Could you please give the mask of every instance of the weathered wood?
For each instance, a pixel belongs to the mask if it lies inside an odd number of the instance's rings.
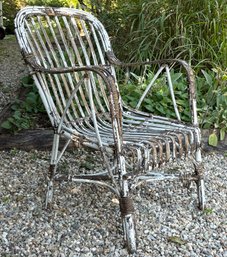
[[[33,149],[40,150],[51,150],[53,141],[53,130],[49,129],[35,129],[33,130],[24,130],[14,135],[15,134],[0,134],[0,150],[9,150],[15,148],[28,151]],[[224,141],[219,141],[219,143],[217,147],[213,147],[208,145],[209,130],[202,130],[202,150],[207,151],[227,151],[227,136]],[[61,144],[62,147],[65,141],[62,137],[60,144]],[[73,144],[69,144],[69,148],[74,148]]]
[[[0,150],[9,150],[15,148],[28,151],[33,149],[40,150],[51,150],[53,141],[53,130],[45,129],[36,129],[34,130],[24,130],[14,135],[15,134],[0,134]],[[60,143],[62,147],[65,141],[63,138]],[[68,146],[73,148],[73,145]]]

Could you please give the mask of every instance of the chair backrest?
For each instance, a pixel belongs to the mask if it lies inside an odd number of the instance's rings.
[[[88,13],[81,10],[66,8],[26,7],[19,12],[15,20],[15,30],[20,47],[25,55],[31,55],[39,65],[45,68],[66,68],[78,66],[103,65],[109,65],[108,61],[105,57],[105,53],[112,50],[109,38],[106,31],[103,26],[95,17]],[[84,74],[84,72],[76,72],[61,74],[45,74],[41,72],[35,72],[33,76],[43,101],[53,125],[59,120],[63,113],[66,106],[67,100]],[[105,114],[109,112],[108,92],[105,84],[102,78],[98,75],[90,72],[89,79],[84,80],[74,97],[66,116],[66,119],[69,123],[78,118],[91,117],[91,108],[95,108],[96,113]],[[89,96],[89,88],[92,88],[93,98],[93,105]],[[110,71],[115,79],[115,73],[114,68],[110,66]]]

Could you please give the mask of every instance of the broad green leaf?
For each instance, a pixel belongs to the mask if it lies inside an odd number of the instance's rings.
[[[18,125],[19,128],[27,129],[31,126],[30,125],[28,121],[25,121],[21,123],[19,127]]]
[[[11,107],[12,111],[13,109],[14,111],[19,109],[19,105],[17,104],[13,104]]]
[[[154,110],[153,106],[151,105],[145,105],[145,107],[148,111],[153,112]]]
[[[210,134],[208,141],[209,145],[213,146],[217,146],[218,142],[218,138],[216,134],[215,133],[211,133],[213,134]]]
[[[202,70],[202,72],[209,86],[212,87],[213,85],[213,78],[209,75],[211,74],[209,74],[204,70]]]
[[[7,120],[8,121],[4,121],[1,125],[2,128],[7,129],[12,129],[12,124]]]
[[[21,112],[18,110],[16,110],[13,115],[14,118],[16,119],[20,119],[21,117]]]
[[[148,98],[144,99],[144,102],[148,104],[153,104],[153,103],[152,99]]]
[[[225,73],[222,77],[222,80],[226,81],[227,79],[227,75]]]
[[[225,134],[226,128],[221,128],[220,131],[220,140],[224,140],[225,136]]]
[[[178,79],[184,75],[181,73],[177,73],[171,72],[171,76],[172,82],[174,85]]]
[[[82,162],[80,167],[84,168],[88,170],[90,170],[94,169],[94,164],[86,161],[83,162],[83,164]]]

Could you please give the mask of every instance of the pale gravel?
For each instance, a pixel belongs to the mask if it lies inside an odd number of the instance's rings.
[[[49,152],[42,152],[34,151],[28,152],[13,150],[9,152],[1,151],[0,162],[0,190],[1,194],[0,213],[0,248],[1,256],[111,256],[129,256],[123,246],[122,233],[119,209],[114,196],[105,189],[93,186],[75,184],[70,182],[55,183],[55,193],[52,212],[44,209],[45,182],[45,176],[49,163]],[[206,188],[207,204],[204,212],[199,211],[197,207],[195,186],[191,185],[189,190],[185,189],[180,183],[163,182],[138,189],[134,195],[136,211],[138,238],[139,243],[137,256],[182,256],[227,257],[227,177],[226,173],[227,157],[221,154],[210,153],[204,156],[204,160],[206,172]],[[85,152],[66,152],[59,170],[63,172],[76,172],[81,158],[85,157]],[[168,240],[172,236],[177,236],[186,242],[183,246]],[[184,164],[180,162],[174,169]]]
[[[93,186],[68,183],[56,183],[53,207],[52,211],[43,209],[46,185],[45,178],[49,163],[49,152],[33,151],[27,152],[14,149],[9,152],[1,151],[0,156],[0,257],[24,256],[77,257],[107,256],[112,257],[129,256],[123,245],[119,208],[114,196],[105,189]],[[227,157],[225,153],[203,153],[206,175],[206,192],[207,204],[204,212],[198,211],[194,184],[187,190],[179,183],[175,184],[163,182],[138,189],[134,195],[136,211],[138,238],[138,252],[135,256],[141,257],[145,256],[208,257],[227,257]],[[28,73],[21,59],[16,42],[7,39],[0,42],[0,110],[15,97],[15,90],[19,85],[19,79]],[[85,152],[66,152],[59,168],[60,172],[76,172],[85,156]],[[186,244],[180,245],[169,241],[170,236],[179,236]],[[175,170],[184,165],[188,166],[189,162],[176,164]],[[9,46],[10,51],[3,50],[3,43]]]

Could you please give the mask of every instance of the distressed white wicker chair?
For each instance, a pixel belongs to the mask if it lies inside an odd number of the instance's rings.
[[[51,201],[53,193],[53,183],[56,176],[57,165],[70,142],[73,141],[77,148],[87,147],[101,153],[104,168],[100,171],[95,171],[85,174],[76,175],[70,180],[81,183],[92,183],[109,188],[119,199],[123,225],[124,236],[129,252],[136,252],[136,235],[133,215],[134,211],[133,207],[132,192],[136,187],[144,182],[152,182],[158,180],[178,180],[183,178],[196,182],[199,205],[200,210],[204,208],[204,190],[203,169],[201,163],[200,136],[197,119],[195,89],[193,73],[190,67],[183,61],[174,59],[130,64],[120,62],[113,53],[108,35],[102,24],[92,15],[84,11],[67,8],[27,7],[19,12],[15,19],[16,35],[24,58],[30,70],[54,129],[54,136],[50,167],[48,175],[48,187],[46,201],[47,206]],[[115,72],[115,66],[132,67],[138,65],[157,65],[159,69],[141,97],[136,109],[131,109],[123,104],[118,88]],[[169,88],[176,116],[176,120],[147,113],[138,110],[142,102],[160,74],[166,74],[166,81]],[[191,115],[191,124],[181,122],[180,115],[174,93],[170,74],[170,70],[174,64],[181,65],[187,74],[188,82],[188,92]],[[157,172],[158,168],[166,163],[170,163],[178,159],[184,159],[190,155],[194,160],[193,174],[186,175]],[[61,136],[68,139],[63,149],[59,152],[59,142]]]

